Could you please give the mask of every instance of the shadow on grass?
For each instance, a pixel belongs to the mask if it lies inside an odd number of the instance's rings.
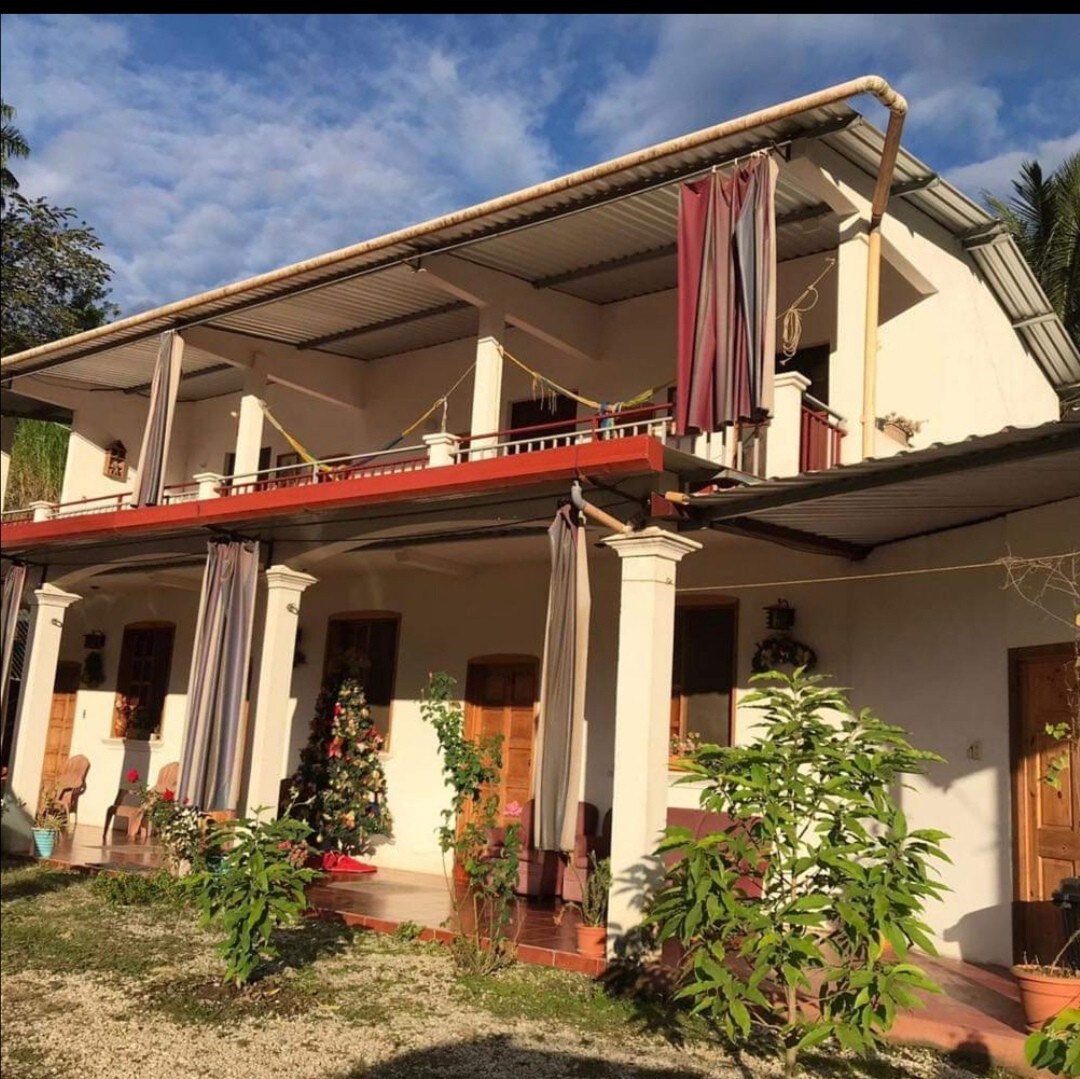
[[[0,904],[16,900],[30,898],[63,890],[86,879],[83,875],[60,869],[48,867],[30,860],[17,860],[5,858],[0,867]]]
[[[529,1048],[515,1043],[506,1035],[495,1035],[465,1042],[441,1045],[413,1051],[378,1065],[359,1065],[344,1073],[340,1079],[472,1079],[481,1074],[512,1074],[520,1076],[558,1076],[562,1079],[704,1079],[705,1072],[688,1068],[658,1068],[606,1061],[600,1057],[558,1051]]]
[[[275,931],[273,938],[273,943],[278,952],[278,958],[261,968],[260,977],[288,968],[301,969],[310,966],[320,959],[342,954],[352,946],[355,938],[355,930],[338,917],[330,916],[317,916],[303,918],[297,925]]]

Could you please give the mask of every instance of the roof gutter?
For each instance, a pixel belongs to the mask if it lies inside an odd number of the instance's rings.
[[[867,75],[676,138],[657,145],[433,219],[401,230],[166,305],[88,331],[13,354],[0,360],[0,371],[11,373],[63,348],[92,344],[109,335],[138,328],[159,319],[178,319],[191,309],[266,287],[315,270],[324,269],[396,245],[415,242],[443,229],[459,226],[496,213],[508,211],[530,201],[559,194],[623,171],[772,123],[863,94],[873,94],[892,113],[874,198],[874,206],[887,204],[889,184],[898,149],[902,119],[907,110],[907,101],[880,76]]]

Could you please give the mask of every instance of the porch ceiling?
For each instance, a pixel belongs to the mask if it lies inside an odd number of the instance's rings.
[[[139,315],[108,326],[2,359],[3,378],[16,378],[39,371],[96,385],[128,389],[148,383],[157,333],[199,325],[362,360],[376,359],[474,334],[476,311],[455,302],[415,270],[426,255],[447,251],[530,282],[536,287],[556,289],[599,305],[674,286],[678,183],[756,150],[816,138],[870,176],[877,174],[884,135],[847,105],[829,105],[717,139],[707,131],[531,189]],[[962,240],[1049,379],[1064,393],[1080,389],[1080,354],[1065,333],[1011,239],[999,232],[992,217],[902,149],[897,161],[894,197],[907,200]],[[791,170],[781,169],[777,200],[779,256],[785,260],[835,246],[837,219]],[[221,361],[190,348],[185,356],[186,400],[223,392],[212,380],[198,386],[205,368]]]
[[[1051,423],[1028,429],[1007,428],[995,434],[847,466],[696,498],[693,503],[714,524],[767,538],[789,533],[870,549],[878,545],[1000,517],[1005,514],[1080,496],[1080,420]],[[1080,536],[1080,515],[1077,511],[1077,532]]]

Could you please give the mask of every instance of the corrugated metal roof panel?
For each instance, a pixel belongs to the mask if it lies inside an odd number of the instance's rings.
[[[846,104],[825,106],[589,179],[562,178],[552,190],[472,216],[468,210],[436,222],[419,238],[406,243],[393,234],[192,299],[108,331],[92,341],[67,339],[24,361],[18,356],[3,359],[5,377],[62,362],[63,375],[110,386],[130,377],[125,363],[114,369],[118,347],[151,339],[164,329],[204,324],[296,343],[431,310],[438,326],[447,296],[400,265],[426,253],[469,246],[468,258],[535,282],[673,243],[677,210],[677,183],[688,175],[762,147],[804,137],[820,138],[868,174],[876,175],[884,136]],[[923,185],[902,197],[962,239],[993,225],[993,218],[903,149],[897,159],[895,183]],[[1013,321],[1052,313],[1043,295],[1011,239],[972,249],[973,258]],[[1039,329],[1020,329],[1021,336],[1060,392],[1080,386],[1080,354],[1059,322],[1049,321]],[[640,265],[555,286],[597,303],[657,289],[664,267]],[[828,249],[830,222],[824,222],[807,229],[800,225],[782,231],[779,245],[782,259]],[[815,196],[782,171],[777,202],[779,216],[811,207]],[[432,342],[441,332],[419,320],[385,338],[408,350]],[[325,347],[348,355],[365,355],[352,338]],[[135,365],[144,363],[142,348],[132,344]]]
[[[1080,422],[1065,421],[1022,430],[1007,428],[994,434],[902,453],[884,460],[870,460],[826,471],[779,480],[694,499],[726,525],[738,526],[740,519],[762,522],[810,535],[867,547],[991,518],[1042,504],[1080,496]],[[1080,514],[1077,510],[1077,528],[1080,535]]]

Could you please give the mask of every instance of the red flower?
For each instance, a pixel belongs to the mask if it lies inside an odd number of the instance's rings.
[[[139,773],[137,769],[131,767],[125,776],[126,781],[130,783],[136,783],[139,779]]]
[[[165,789],[163,792],[162,797],[163,800],[170,803],[175,801],[175,792],[169,789]]]
[[[190,801],[189,797],[185,796],[182,801],[182,804],[185,806],[189,805]]]

